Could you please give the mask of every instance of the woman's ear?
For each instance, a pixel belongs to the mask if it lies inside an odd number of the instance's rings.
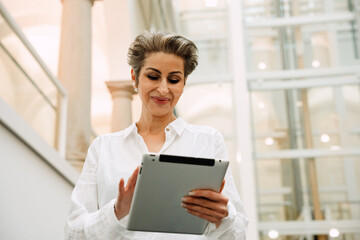
[[[138,91],[138,89],[136,85],[136,79],[135,81],[136,77],[133,69],[132,67],[131,72],[132,84],[135,92],[137,93]]]
[[[131,70],[131,77],[134,82],[136,77],[133,69],[133,68]]]

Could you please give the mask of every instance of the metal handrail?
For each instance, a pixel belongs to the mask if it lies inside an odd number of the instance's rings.
[[[61,84],[58,79],[54,76],[37,53],[25,36],[18,25],[13,19],[10,14],[6,9],[4,5],[3,5],[0,0],[0,14],[20,40],[28,50],[30,53],[39,64],[49,78],[59,91],[63,97],[67,96],[66,90],[65,89]]]
[[[56,135],[54,143],[55,147],[58,151],[62,157],[65,157],[66,135],[67,113],[67,94],[65,88],[61,84],[59,80],[55,77],[37,53],[25,36],[21,29],[6,9],[4,5],[0,2],[0,14],[13,32],[18,38],[29,52],[40,67],[56,88],[59,94],[57,108],[55,108],[57,116],[55,129]],[[50,106],[54,108],[54,106],[51,102],[36,84],[26,73],[24,70],[11,55],[12,54],[8,53],[19,69],[24,73],[27,78],[35,87],[44,98],[48,102]]]
[[[0,48],[3,49],[6,54],[12,61],[20,70],[30,82],[34,87],[43,97],[48,104],[49,104],[55,111],[56,107],[46,95],[35,82],[27,73],[14,57],[11,54],[5,46],[0,42]]]

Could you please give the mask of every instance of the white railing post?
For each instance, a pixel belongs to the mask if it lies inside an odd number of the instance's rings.
[[[243,17],[241,1],[235,0],[231,0],[229,6],[229,11],[230,15],[229,19],[230,29],[230,33],[231,42],[230,47],[232,55],[231,58],[233,64],[232,68],[233,76],[233,95],[235,112],[236,134],[237,163],[238,163],[241,181],[240,185],[241,191],[241,195],[245,209],[250,220],[247,233],[247,239],[255,240],[259,240],[258,225],[257,208],[255,172],[255,167],[252,148],[251,126],[250,105],[250,95],[247,88],[246,73],[245,51],[244,30]]]

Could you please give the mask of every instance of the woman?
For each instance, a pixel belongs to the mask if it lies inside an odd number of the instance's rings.
[[[226,183],[222,192],[217,192],[209,190],[195,190],[181,200],[185,211],[211,222],[203,236],[191,235],[139,232],[126,231],[127,217],[130,207],[142,154],[148,152],[208,158],[228,159],[223,138],[218,131],[210,127],[189,125],[183,120],[174,116],[173,111],[183,91],[188,75],[197,67],[197,49],[194,43],[180,36],[166,33],[145,33],[137,37],[129,49],[128,56],[128,62],[131,67],[131,75],[134,88],[139,94],[142,104],[142,111],[139,121],[122,131],[97,137],[90,146],[81,176],[72,194],[71,201],[71,207],[66,226],[66,239],[245,239],[245,231],[247,221],[229,169],[225,179]],[[128,179],[126,186],[124,179]]]

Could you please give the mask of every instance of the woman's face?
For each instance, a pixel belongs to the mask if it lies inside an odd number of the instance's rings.
[[[142,113],[149,113],[153,116],[159,117],[168,115],[172,115],[173,110],[179,99],[182,94],[185,83],[184,68],[184,60],[176,55],[160,52],[150,54],[145,60],[144,65],[140,71],[139,76],[138,87],[137,85],[139,95],[142,101]],[[132,69],[132,78],[135,82],[135,75]]]

